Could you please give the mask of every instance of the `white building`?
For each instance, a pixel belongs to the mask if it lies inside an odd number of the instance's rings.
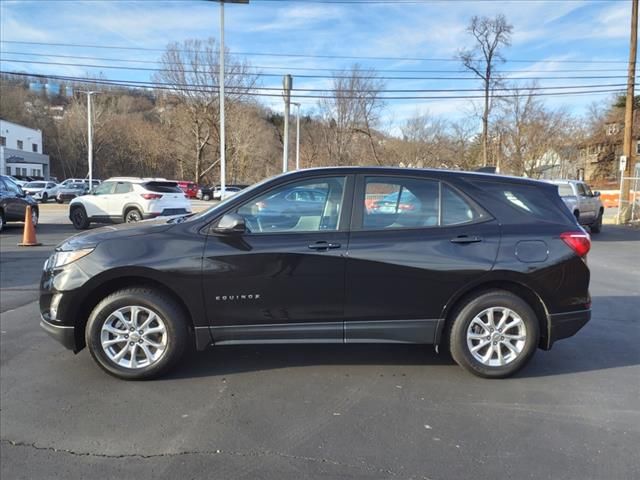
[[[49,156],[43,153],[43,146],[42,131],[33,129],[0,119],[0,173],[10,175],[37,176],[49,179],[50,171]]]

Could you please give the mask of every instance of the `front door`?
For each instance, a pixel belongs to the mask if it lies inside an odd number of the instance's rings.
[[[255,341],[288,342],[296,341],[341,342],[344,310],[345,280],[345,254],[347,250],[351,184],[352,178],[345,176],[321,177],[277,186],[249,200],[233,211],[245,219],[248,231],[243,234],[208,234],[203,262],[203,287],[208,319],[215,343],[243,343]]]
[[[381,177],[359,177],[354,200],[355,212],[349,246],[346,277],[345,342],[388,341],[392,342],[433,343],[442,312],[448,300],[462,287],[490,270],[495,262],[499,243],[499,227],[496,221],[464,195],[449,185],[432,179],[397,176]]]
[[[109,212],[110,208],[109,198],[113,191],[116,183],[107,181],[101,184],[94,189],[87,195],[82,197],[83,199],[82,203],[84,206],[88,217],[98,220],[107,221],[110,216]]]

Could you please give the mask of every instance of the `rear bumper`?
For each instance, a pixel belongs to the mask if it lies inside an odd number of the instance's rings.
[[[584,310],[556,314],[549,314],[549,333],[547,345],[547,349],[550,349],[555,341],[575,335],[591,318],[591,309]]]
[[[40,325],[43,330],[59,342],[66,348],[71,350],[76,351],[75,332],[75,327],[62,325],[57,325],[50,322],[41,315]]]

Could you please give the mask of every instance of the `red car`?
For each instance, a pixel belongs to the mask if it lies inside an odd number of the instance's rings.
[[[185,193],[186,197],[190,199],[195,198],[198,190],[198,186],[194,182],[182,181],[177,181],[178,187]]]

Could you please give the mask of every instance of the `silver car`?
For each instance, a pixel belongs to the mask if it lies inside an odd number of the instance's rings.
[[[581,225],[589,226],[592,233],[599,233],[602,228],[602,224],[604,209],[603,205],[600,199],[600,192],[597,191],[593,192],[587,184],[582,181],[574,180],[554,180],[550,182],[558,185],[559,195]]]

